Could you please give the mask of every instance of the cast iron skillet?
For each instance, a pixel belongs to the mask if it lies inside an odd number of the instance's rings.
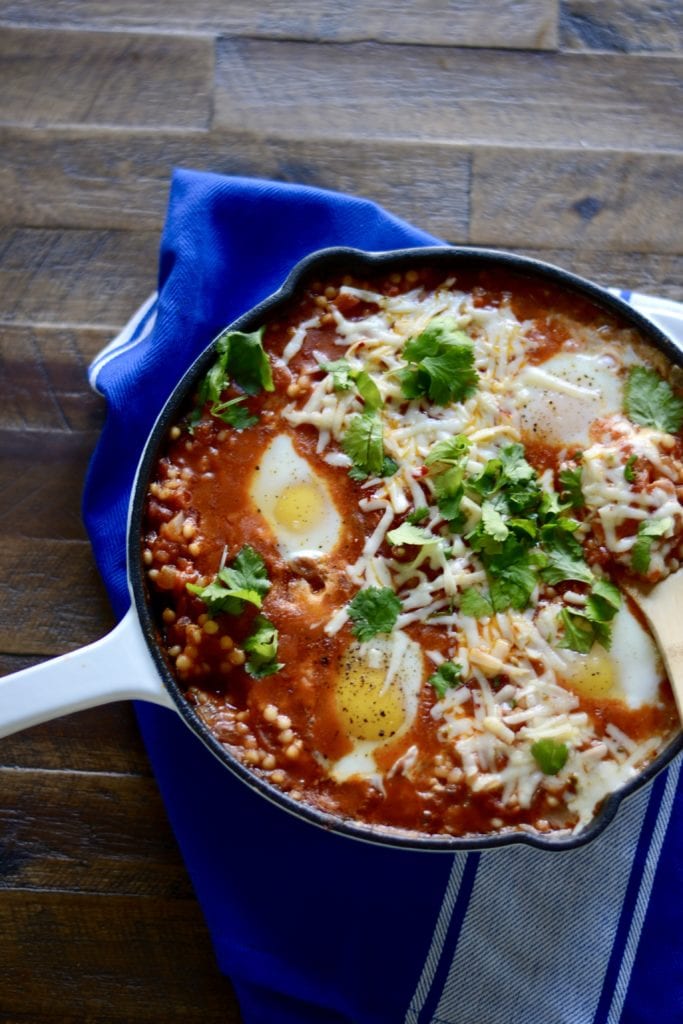
[[[679,732],[653,762],[605,801],[593,819],[579,834],[555,838],[526,831],[462,837],[426,835],[339,818],[296,800],[252,772],[223,747],[186,700],[161,651],[148,601],[141,557],[142,520],[149,478],[171,428],[215,358],[212,343],[187,370],[166,402],[148,438],[136,474],[129,510],[127,537],[128,576],[132,605],[125,618],[108,636],[90,646],[0,680],[0,736],[79,709],[121,699],[144,699],[175,710],[211,752],[231,771],[257,793],[293,815],[336,834],[399,849],[451,852],[505,847],[519,843],[547,850],[565,850],[583,845],[600,835],[615,815],[621,801],[653,779],[683,748],[683,733]],[[336,274],[368,274],[401,271],[423,264],[454,269],[502,269],[535,280],[547,281],[585,298],[637,330],[673,363],[683,367],[683,355],[662,331],[624,302],[594,284],[554,266],[508,253],[476,248],[434,247],[370,253],[348,248],[325,249],[308,256],[295,266],[280,289],[234,322],[231,329],[250,332],[278,314],[304,283]]]

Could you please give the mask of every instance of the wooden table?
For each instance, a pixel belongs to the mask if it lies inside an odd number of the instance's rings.
[[[451,242],[481,244],[530,252],[601,281],[683,299],[683,8],[674,0],[464,0],[265,2],[202,0],[31,0],[0,0],[0,522],[0,672],[9,672],[88,642],[104,633],[113,621],[78,513],[84,474],[104,416],[103,404],[86,386],[86,364],[154,287],[157,247],[173,164],[307,183],[363,194]],[[110,706],[37,727],[0,744],[0,1019],[4,1022],[238,1022],[241,1017],[229,984],[218,972],[198,906],[173,840],[129,706]]]

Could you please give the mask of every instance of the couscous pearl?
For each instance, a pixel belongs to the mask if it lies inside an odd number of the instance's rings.
[[[284,752],[286,757],[291,760],[295,760],[299,757],[300,749],[296,744],[290,744]]]
[[[242,735],[246,735],[249,731],[249,726],[243,721],[241,721],[236,724],[235,729],[238,734]]]
[[[204,633],[211,635],[217,633],[219,629],[218,623],[214,620],[210,619],[203,624],[203,629]]]
[[[288,716],[284,715],[278,715],[276,721],[277,727],[281,730],[285,730],[291,728],[291,720]]]
[[[282,785],[285,781],[286,776],[284,771],[278,769],[273,771],[270,777],[271,781],[276,785]]]
[[[175,622],[176,618],[176,614],[174,610],[170,608],[163,609],[162,617],[163,621],[168,624]]]
[[[270,704],[264,708],[263,712],[263,716],[266,721],[270,723],[275,722],[278,716],[277,708],[274,705]]]
[[[145,549],[142,556],[144,564],[150,566],[153,562],[153,552],[149,549]]]
[[[196,557],[200,554],[201,550],[201,546],[198,542],[194,541],[188,547],[189,552],[192,557]]]
[[[279,742],[284,745],[290,744],[294,738],[294,734],[291,729],[287,729],[282,731],[279,736]]]
[[[228,660],[234,665],[241,665],[246,661],[245,655],[243,651],[235,647],[228,656]]]
[[[260,762],[262,757],[261,752],[255,749],[249,749],[244,752],[243,758],[244,762],[248,764],[256,765]]]
[[[190,540],[196,535],[196,526],[192,521],[188,520],[183,524],[182,534],[185,539]]]
[[[274,755],[269,753],[263,758],[262,767],[267,770],[271,770],[275,768],[276,764],[276,759]]]
[[[256,738],[252,735],[246,735],[244,742],[244,747],[248,749],[256,749],[258,744]]]
[[[178,645],[175,645],[170,648],[168,652],[171,657],[177,657],[181,652],[182,648]]]
[[[192,666],[192,662],[190,658],[185,654],[180,654],[176,661],[176,667],[178,671],[183,672],[189,671]]]
[[[172,440],[177,440],[181,436],[181,432],[180,428],[176,425],[175,425],[170,428],[169,435]]]

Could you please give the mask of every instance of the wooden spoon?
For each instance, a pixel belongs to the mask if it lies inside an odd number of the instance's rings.
[[[632,581],[621,581],[621,586],[638,606],[646,617],[662,655],[675,698],[680,720],[683,725],[683,567],[662,581],[652,585],[643,584]]]

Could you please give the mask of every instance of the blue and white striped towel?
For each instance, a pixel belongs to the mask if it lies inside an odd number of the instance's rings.
[[[171,712],[141,704],[139,720],[168,812],[209,926],[220,966],[233,979],[246,1024],[637,1024],[683,1024],[683,792],[680,759],[623,804],[613,822],[597,840],[577,850],[556,853],[520,847],[465,855],[423,854],[382,849],[324,833],[265,803],[223,769]],[[277,287],[293,264],[310,250],[343,244],[375,251],[438,241],[365,201],[308,188],[176,171],[162,243],[159,288],[90,367],[90,383],[107,398],[109,417],[90,469],[83,514],[117,614],[122,615],[128,604],[125,571],[126,508],[138,455],[166,394],[193,358],[220,329]],[[623,291],[623,296],[683,346],[683,305]]]

